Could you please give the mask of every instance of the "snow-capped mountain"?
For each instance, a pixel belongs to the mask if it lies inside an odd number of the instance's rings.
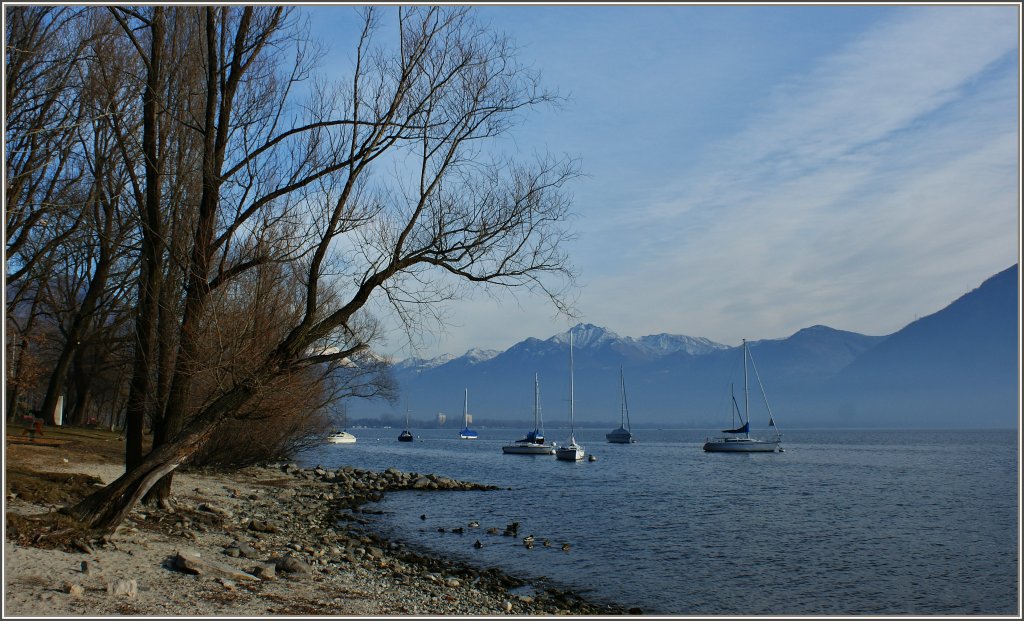
[[[1014,426],[1017,414],[1018,355],[1017,268],[1013,266],[947,307],[888,336],[870,336],[819,325],[804,328],[787,337],[748,341],[760,378],[764,381],[776,420],[783,426],[913,426]],[[742,389],[741,348],[723,345],[704,338],[665,333],[638,337],[622,336],[606,328],[584,323],[573,327],[576,421],[580,425],[618,421],[620,400],[618,380],[621,369],[629,392],[630,415],[634,424],[716,428],[727,420],[730,384]],[[464,392],[468,388],[475,404],[474,418],[478,427],[531,418],[534,377],[539,376],[544,412],[563,411],[568,395],[568,333],[567,329],[545,339],[530,337],[502,351],[472,349],[460,356],[442,356],[429,360],[409,359],[392,367],[403,398],[412,402],[420,417],[431,417],[431,413],[461,411]],[[402,416],[396,406],[363,400],[349,405],[351,417]],[[545,421],[552,429],[561,422],[555,414],[546,414]]]
[[[501,353],[500,351],[487,349],[473,348],[465,353],[462,357],[470,364],[477,364],[488,361]]]

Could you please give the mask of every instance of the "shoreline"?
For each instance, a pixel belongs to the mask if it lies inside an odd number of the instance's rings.
[[[108,541],[68,552],[14,544],[9,521],[4,557],[4,615],[60,617],[122,615],[169,616],[265,615],[318,616],[456,615],[469,616],[540,615],[622,615],[641,611],[590,601],[571,591],[512,576],[496,568],[477,569],[465,563],[382,538],[361,515],[362,506],[388,492],[407,489],[450,491],[495,488],[437,476],[388,470],[380,472],[345,467],[332,470],[286,463],[251,467],[231,472],[182,471],[175,474],[172,515],[137,506]],[[85,462],[53,465],[49,470],[89,474],[108,482],[121,474],[124,467]],[[53,509],[7,496],[7,513],[28,516]]]

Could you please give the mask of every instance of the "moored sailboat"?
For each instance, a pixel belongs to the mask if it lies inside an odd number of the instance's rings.
[[[411,442],[415,439],[409,428],[409,411],[406,407],[406,421],[405,428],[398,437],[398,441],[403,442]]]
[[[623,372],[620,366],[620,389],[621,397],[620,420],[620,428],[606,434],[606,438],[609,443],[615,443],[628,444],[636,442],[631,433],[628,416],[628,407],[626,397]]]
[[[460,439],[478,439],[478,433],[469,426],[471,419],[468,412],[468,388],[465,389],[464,410],[464,426],[460,433]]]
[[[776,425],[754,362],[749,352],[747,341],[743,339],[744,407],[745,421],[741,415],[741,427],[721,431],[730,435],[713,439],[708,439],[703,446],[703,451],[714,452],[781,452],[781,436]],[[776,436],[774,440],[763,440],[750,437],[750,421],[748,375],[747,369],[748,361],[753,369],[766,407],[769,415],[769,426],[773,428]],[[733,397],[733,404],[734,412],[739,409]]]
[[[574,392],[573,373],[572,330],[570,329],[569,334],[570,374],[570,397],[569,401],[570,405],[569,411],[570,415],[570,434],[566,444],[556,448],[556,459],[568,461],[578,461],[583,459],[585,452],[584,448],[576,442],[574,435]]]
[[[344,430],[345,426],[347,426],[347,408],[342,403],[341,416],[342,429],[332,431],[326,438],[327,442],[335,444],[340,444],[355,443],[357,439],[354,435]]]
[[[541,454],[548,455],[555,454],[556,448],[555,443],[545,443],[544,433],[541,420],[539,396],[539,378],[535,373],[535,391],[534,408],[535,424],[534,429],[512,444],[503,446],[502,451],[507,454],[529,454],[536,455]]]

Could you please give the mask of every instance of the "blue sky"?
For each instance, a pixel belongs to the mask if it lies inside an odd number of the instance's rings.
[[[747,339],[782,338],[814,323],[874,335],[887,334],[937,310],[1019,259],[1019,14],[1017,6],[687,6],[532,6],[478,6],[479,17],[520,44],[520,58],[541,72],[544,84],[568,97],[563,107],[533,111],[510,139],[525,155],[544,150],[579,157],[585,176],[571,184],[579,238],[568,248],[582,283],[575,304],[581,319],[632,337],[663,332],[706,337],[731,346]],[[472,347],[504,349],[529,336],[547,337],[571,325],[542,299],[520,294],[515,300],[479,295],[447,306],[448,328],[422,340],[414,353],[398,335],[388,344],[394,356],[460,354]],[[338,34],[351,8],[316,8],[316,32]]]

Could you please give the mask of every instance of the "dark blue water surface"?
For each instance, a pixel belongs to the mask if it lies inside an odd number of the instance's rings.
[[[394,492],[376,505],[375,528],[388,537],[483,567],[498,567],[521,578],[544,578],[553,585],[657,614],[1018,614],[1018,431],[787,430],[783,453],[734,455],[702,452],[703,430],[635,430],[636,445],[615,445],[604,442],[604,430],[580,430],[575,436],[598,461],[574,463],[556,461],[553,456],[503,455],[500,446],[523,435],[524,430],[480,429],[480,440],[460,441],[455,430],[415,430],[415,443],[397,443],[398,429],[355,429],[356,445],[324,445],[301,456],[302,464],[431,473],[498,486],[503,490],[480,492]],[[487,527],[503,528],[511,521],[521,522],[518,538],[486,534]],[[520,539],[532,533],[538,541],[528,550]],[[438,533],[462,525],[466,534]],[[480,522],[480,529],[466,528],[470,521]]]

